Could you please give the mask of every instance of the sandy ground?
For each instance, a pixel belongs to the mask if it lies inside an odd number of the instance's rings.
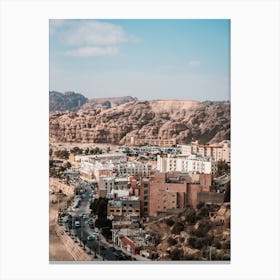
[[[50,199],[49,210],[49,219],[50,217],[49,224],[49,261],[74,261],[74,259],[70,253],[69,253],[61,240],[56,234],[54,228],[56,221],[58,205],[57,203],[53,203],[51,202],[52,200],[56,201],[56,195],[51,195]],[[60,200],[60,206],[63,207],[66,205],[66,196],[61,196]]]

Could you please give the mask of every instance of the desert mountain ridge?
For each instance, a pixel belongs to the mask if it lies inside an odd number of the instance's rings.
[[[66,111],[70,111],[75,112],[81,109],[85,109],[85,110],[98,108],[99,107],[106,109],[108,109],[132,101],[137,100],[137,98],[129,96],[113,97],[95,98],[89,99],[82,94],[71,91],[63,93],[55,91],[49,91],[49,112],[63,111],[62,112]]]
[[[105,143],[118,144],[125,144],[130,143],[131,137],[140,138],[166,139],[175,138],[178,143],[183,143],[188,142],[194,139],[198,140],[202,143],[211,143],[220,141],[230,139],[230,102],[226,101],[216,102],[202,102],[191,100],[163,99],[159,100],[139,100],[134,98],[123,103],[110,108],[105,106],[93,106],[85,104],[76,112],[54,112],[50,114],[50,142],[57,142]],[[109,101],[105,97],[102,102]]]

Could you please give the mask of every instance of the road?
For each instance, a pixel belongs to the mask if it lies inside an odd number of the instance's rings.
[[[103,236],[99,233],[100,237],[100,241],[92,240],[88,240],[89,235],[95,232],[94,229],[90,228],[87,222],[89,218],[84,218],[83,215],[91,213],[90,207],[90,196],[93,191],[90,185],[86,183],[81,180],[79,184],[84,190],[81,199],[79,207],[70,209],[72,210],[67,212],[66,216],[70,214],[68,222],[64,222],[60,223],[71,236],[77,237],[78,242],[80,242],[81,246],[89,248],[91,250],[105,261],[128,260],[132,260],[131,256],[112,246],[103,240],[105,240]],[[75,227],[75,221],[80,221],[80,227]]]

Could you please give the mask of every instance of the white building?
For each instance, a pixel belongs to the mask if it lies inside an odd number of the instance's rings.
[[[133,162],[129,162],[117,164],[115,166],[115,171],[116,171],[118,175],[125,176],[135,176],[137,175],[146,176],[150,175],[150,173],[152,169],[152,164],[148,163],[143,163],[135,161]]]
[[[230,142],[229,140],[225,140],[217,144],[201,145],[197,142],[199,141],[192,142],[188,145],[181,145],[182,151],[182,155],[186,155],[186,156],[194,154],[197,154],[203,156],[208,156],[212,157],[214,161],[224,161],[228,163],[230,163],[231,159],[231,151]]]
[[[114,173],[120,176],[134,176],[138,175],[143,176],[148,176],[152,169],[152,164],[148,163],[136,162],[138,161],[131,162],[127,162],[116,160],[108,159],[107,163],[103,161],[91,161],[87,158],[81,159],[81,166],[80,170],[81,174],[89,178],[94,177],[99,182],[99,177],[105,174],[110,174]]]
[[[110,162],[111,163],[120,163],[125,162],[127,161],[127,157],[126,154],[122,153],[108,153],[104,154],[92,155],[88,156],[88,161],[91,162],[96,163],[94,162],[106,163]]]
[[[166,157],[162,157],[158,156],[157,159],[157,169],[161,172],[168,172],[175,171],[193,173],[197,173],[212,174],[216,172],[217,168],[217,162],[213,161],[211,157],[204,157],[193,155],[186,156],[184,155],[180,155],[182,156],[172,157],[168,156]]]
[[[128,178],[126,177],[118,177],[113,176],[109,177],[100,177],[99,180],[99,190],[106,190],[107,192],[107,194],[114,193],[113,190],[116,191],[120,190],[121,191],[127,191],[129,190],[128,185]]]

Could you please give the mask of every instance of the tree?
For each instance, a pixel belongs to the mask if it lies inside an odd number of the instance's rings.
[[[230,165],[228,164],[224,161],[218,161],[217,166],[217,171],[216,176],[221,176],[225,174],[230,174]]]
[[[173,252],[172,250],[170,254],[171,260],[182,260],[184,256],[184,253],[182,249],[179,249],[177,248],[173,250]]]
[[[173,227],[171,233],[174,234],[180,234],[180,232],[184,230],[184,224],[180,222],[176,222]]]
[[[195,210],[192,208],[190,207],[186,209],[186,221],[192,224],[194,224],[197,220],[197,218]]]
[[[59,158],[65,159],[69,159],[69,155],[70,155],[69,151],[65,150],[59,150],[55,151],[55,156]]]
[[[207,217],[209,216],[209,209],[208,211],[207,207],[203,206],[205,207],[202,207],[198,213],[198,215],[196,215],[200,218]]]
[[[224,197],[224,202],[227,203],[225,202],[230,202],[230,192],[231,194],[230,187],[230,181],[229,181],[226,186],[226,189]]]
[[[69,151],[75,155],[83,154],[83,149],[82,149],[78,147],[74,147]]]
[[[166,219],[165,222],[169,227],[173,226],[175,222],[170,218],[168,219]]]
[[[169,246],[173,246],[177,244],[177,240],[171,237],[169,237],[167,241],[167,242]]]
[[[102,220],[106,220],[107,218],[107,209],[108,199],[100,197],[101,198],[96,199],[91,203],[90,208],[91,209],[93,214],[98,216],[98,219]]]
[[[205,206],[205,203],[203,202],[199,202],[197,205],[197,209],[200,209]]]
[[[211,228],[211,223],[208,221],[201,221],[197,229],[193,232],[194,234],[195,235],[199,237],[204,237],[208,232]]]

